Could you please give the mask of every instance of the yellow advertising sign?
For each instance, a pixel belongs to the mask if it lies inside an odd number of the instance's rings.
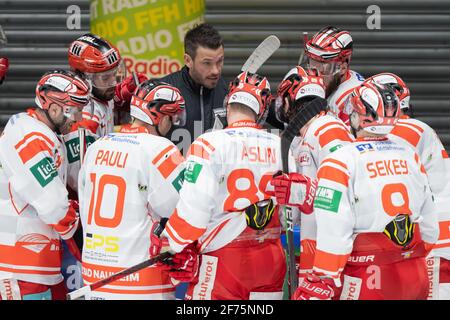
[[[135,72],[143,73],[150,77],[160,77],[179,70],[184,64],[183,60],[184,48],[183,42],[185,33],[194,26],[204,21],[204,0],[91,0],[90,10],[91,18],[90,26],[92,32],[112,42],[119,50],[123,58],[128,73]]]

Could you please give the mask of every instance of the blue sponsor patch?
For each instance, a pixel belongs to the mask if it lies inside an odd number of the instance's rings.
[[[362,143],[364,144],[360,144],[356,145],[356,147],[360,153],[364,153],[368,151],[374,151],[374,150],[373,146],[369,143]]]

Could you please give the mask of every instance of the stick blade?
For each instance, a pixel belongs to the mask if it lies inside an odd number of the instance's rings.
[[[71,292],[66,295],[66,299],[69,300],[78,300],[84,297],[91,292],[91,289],[89,285],[76,290]]]
[[[262,42],[260,44],[253,52],[244,64],[240,70],[244,72],[247,71],[252,73],[256,73],[257,71],[268,58],[279,48],[281,43],[277,36],[273,35],[270,35]]]

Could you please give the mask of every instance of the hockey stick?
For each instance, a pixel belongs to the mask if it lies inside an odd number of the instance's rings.
[[[283,173],[289,173],[289,154],[290,146],[294,137],[300,135],[300,130],[310,120],[322,111],[325,111],[327,107],[327,100],[320,98],[315,98],[315,99],[306,104],[290,121],[288,125],[282,133],[281,136],[281,147],[282,167]],[[292,208],[286,205],[283,209],[286,221],[286,229],[288,260],[289,283],[290,281],[289,289],[290,297],[293,296],[298,286],[298,276],[295,258],[295,251],[293,235],[293,229],[294,229],[292,213]]]
[[[302,62],[305,52],[306,42],[307,44],[308,38],[308,32],[303,32],[303,50],[301,52],[298,63],[298,66],[300,66]]]
[[[169,259],[173,255],[169,252],[165,252],[153,258],[144,261],[129,268],[125,269],[106,278],[98,281],[67,294],[67,300],[75,300],[80,298],[84,296],[90,292],[122,278],[126,276],[136,272],[153,265],[158,262],[163,262]]]
[[[86,129],[82,127],[78,127],[79,145],[80,166],[83,162],[86,148],[86,138],[85,140]],[[77,261],[81,262],[82,260],[81,252],[73,237],[72,238],[65,240],[64,240],[70,253],[72,254]]]
[[[242,72],[246,72],[255,73],[263,64],[280,46],[280,40],[274,35],[270,35],[260,43],[258,47],[253,51],[244,64],[241,69]]]
[[[132,76],[135,84],[137,86],[139,86],[139,82],[136,72],[132,72]]]
[[[126,276],[136,272],[153,265],[158,262],[167,262],[171,258],[172,254],[169,252],[164,252],[159,255],[132,266],[128,268],[114,274],[110,276],[71,292],[66,295],[66,300],[74,300],[79,299],[84,296],[90,292],[122,278]],[[163,232],[164,227],[168,220],[168,218],[161,218],[159,228],[155,229],[155,234],[159,236]]]
[[[79,144],[79,148],[80,164],[83,164],[86,150],[86,130],[84,127],[80,127],[78,128]]]

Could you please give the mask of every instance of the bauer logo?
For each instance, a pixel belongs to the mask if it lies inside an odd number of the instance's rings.
[[[337,212],[338,210],[342,195],[342,192],[332,189],[324,187],[319,187],[317,191],[316,196],[314,203],[314,207],[317,208],[326,210],[334,212]]]
[[[189,161],[186,166],[185,172],[184,175],[184,180],[187,181],[191,183],[196,183],[197,180],[202,168],[202,165],[193,161]]]
[[[30,170],[41,186],[44,187],[53,180],[53,178],[57,176],[58,174],[56,171],[55,166],[52,159],[48,157],[46,157],[30,168]]]

